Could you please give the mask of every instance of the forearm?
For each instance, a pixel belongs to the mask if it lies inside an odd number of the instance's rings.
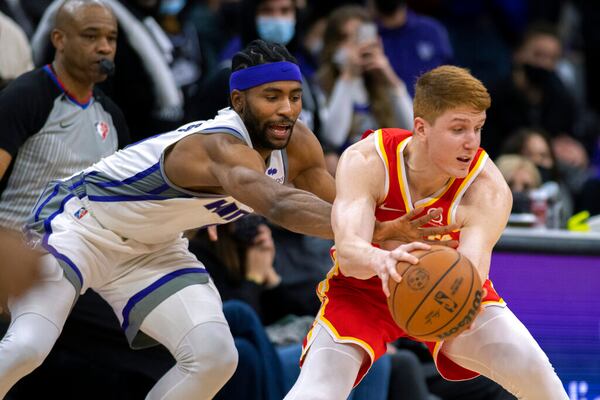
[[[357,238],[354,240],[342,241],[336,242],[336,258],[341,271],[346,276],[353,277],[359,279],[368,279],[377,274],[373,266],[378,260],[386,255],[387,251],[377,248],[365,241]]]
[[[399,126],[404,129],[412,130],[413,126],[413,106],[411,98],[403,82],[400,86],[392,88],[390,92],[394,113]]]
[[[357,79],[343,79],[339,78],[336,82],[333,90],[328,100],[322,123],[322,132],[327,141],[335,146],[342,146],[347,137],[351,127],[353,111],[353,98],[352,94],[357,83]]]
[[[315,236],[327,239],[333,239],[333,232],[331,226],[331,204],[322,200],[311,193],[295,189],[290,189],[290,193],[280,196],[281,201],[274,201],[269,209],[265,210],[262,214],[271,221],[291,231],[311,236]]]

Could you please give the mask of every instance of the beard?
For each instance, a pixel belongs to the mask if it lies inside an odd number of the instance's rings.
[[[288,118],[282,118],[276,121],[266,122],[261,123],[248,104],[242,111],[242,119],[248,131],[254,147],[257,147],[262,149],[279,150],[287,147],[296,121]],[[290,134],[284,144],[275,143],[271,142],[268,137],[268,129],[269,125],[290,125]]]

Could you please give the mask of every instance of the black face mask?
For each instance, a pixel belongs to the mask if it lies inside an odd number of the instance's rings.
[[[406,4],[406,0],[375,0],[375,5],[380,14],[385,15],[389,15],[395,12],[399,8]]]
[[[539,166],[536,166],[540,174],[542,183],[555,180],[554,174],[552,169],[550,168],[543,167]]]
[[[527,192],[513,192],[513,198],[512,213],[516,214],[527,213],[531,213],[530,200],[529,196]]]
[[[527,64],[523,64],[522,67],[528,81],[534,86],[540,89],[548,87],[553,81],[555,77],[555,73],[554,72],[544,68]]]

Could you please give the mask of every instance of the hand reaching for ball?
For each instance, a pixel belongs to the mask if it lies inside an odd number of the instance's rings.
[[[374,267],[377,275],[382,280],[382,288],[387,298],[390,295],[388,283],[390,277],[397,282],[399,282],[403,279],[397,269],[397,263],[402,262],[413,265],[418,263],[419,259],[410,253],[413,251],[418,250],[429,250],[431,246],[427,244],[419,242],[411,242],[411,243],[400,245],[396,249],[389,251],[380,263],[376,263]]]

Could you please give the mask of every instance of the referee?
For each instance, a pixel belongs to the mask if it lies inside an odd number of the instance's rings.
[[[57,13],[51,37],[55,55],[52,63],[21,75],[0,92],[0,228],[19,231],[42,190],[49,181],[66,177],[112,154],[119,148],[129,143],[129,133],[123,114],[115,104],[94,86],[98,83],[106,80],[110,72],[116,49],[117,23],[111,9],[99,0],[67,0]],[[85,377],[100,356],[119,357],[128,362],[129,349],[123,344],[112,344],[111,339],[122,335],[116,322],[110,326],[99,325],[99,314],[112,315],[112,311],[92,292],[81,297],[54,353],[46,362],[48,366],[29,376],[8,395],[9,399],[37,398],[42,394],[37,392],[44,386],[44,396],[61,393],[63,398],[71,398],[62,380],[52,378],[64,373],[75,379],[68,387],[74,390],[83,387]],[[5,269],[0,279],[5,278],[10,272],[13,280],[27,272],[26,257],[16,258],[16,247],[7,254],[0,254],[5,263],[19,262]],[[93,392],[87,398],[100,398],[102,390],[97,390],[98,395]],[[0,251],[8,247],[3,241]],[[7,326],[0,326],[1,333]],[[64,387],[58,391],[58,384]]]
[[[52,43],[56,50],[54,59],[52,63],[22,75],[8,85],[0,94],[0,119],[2,126],[0,133],[0,188],[2,192],[0,199],[0,227],[19,230],[42,190],[49,181],[65,177],[92,164],[116,151],[120,143],[127,143],[129,135],[123,115],[114,103],[95,88],[95,84],[105,80],[115,55],[117,30],[116,20],[110,9],[97,0],[85,1],[66,1],[58,14],[51,35]]]

